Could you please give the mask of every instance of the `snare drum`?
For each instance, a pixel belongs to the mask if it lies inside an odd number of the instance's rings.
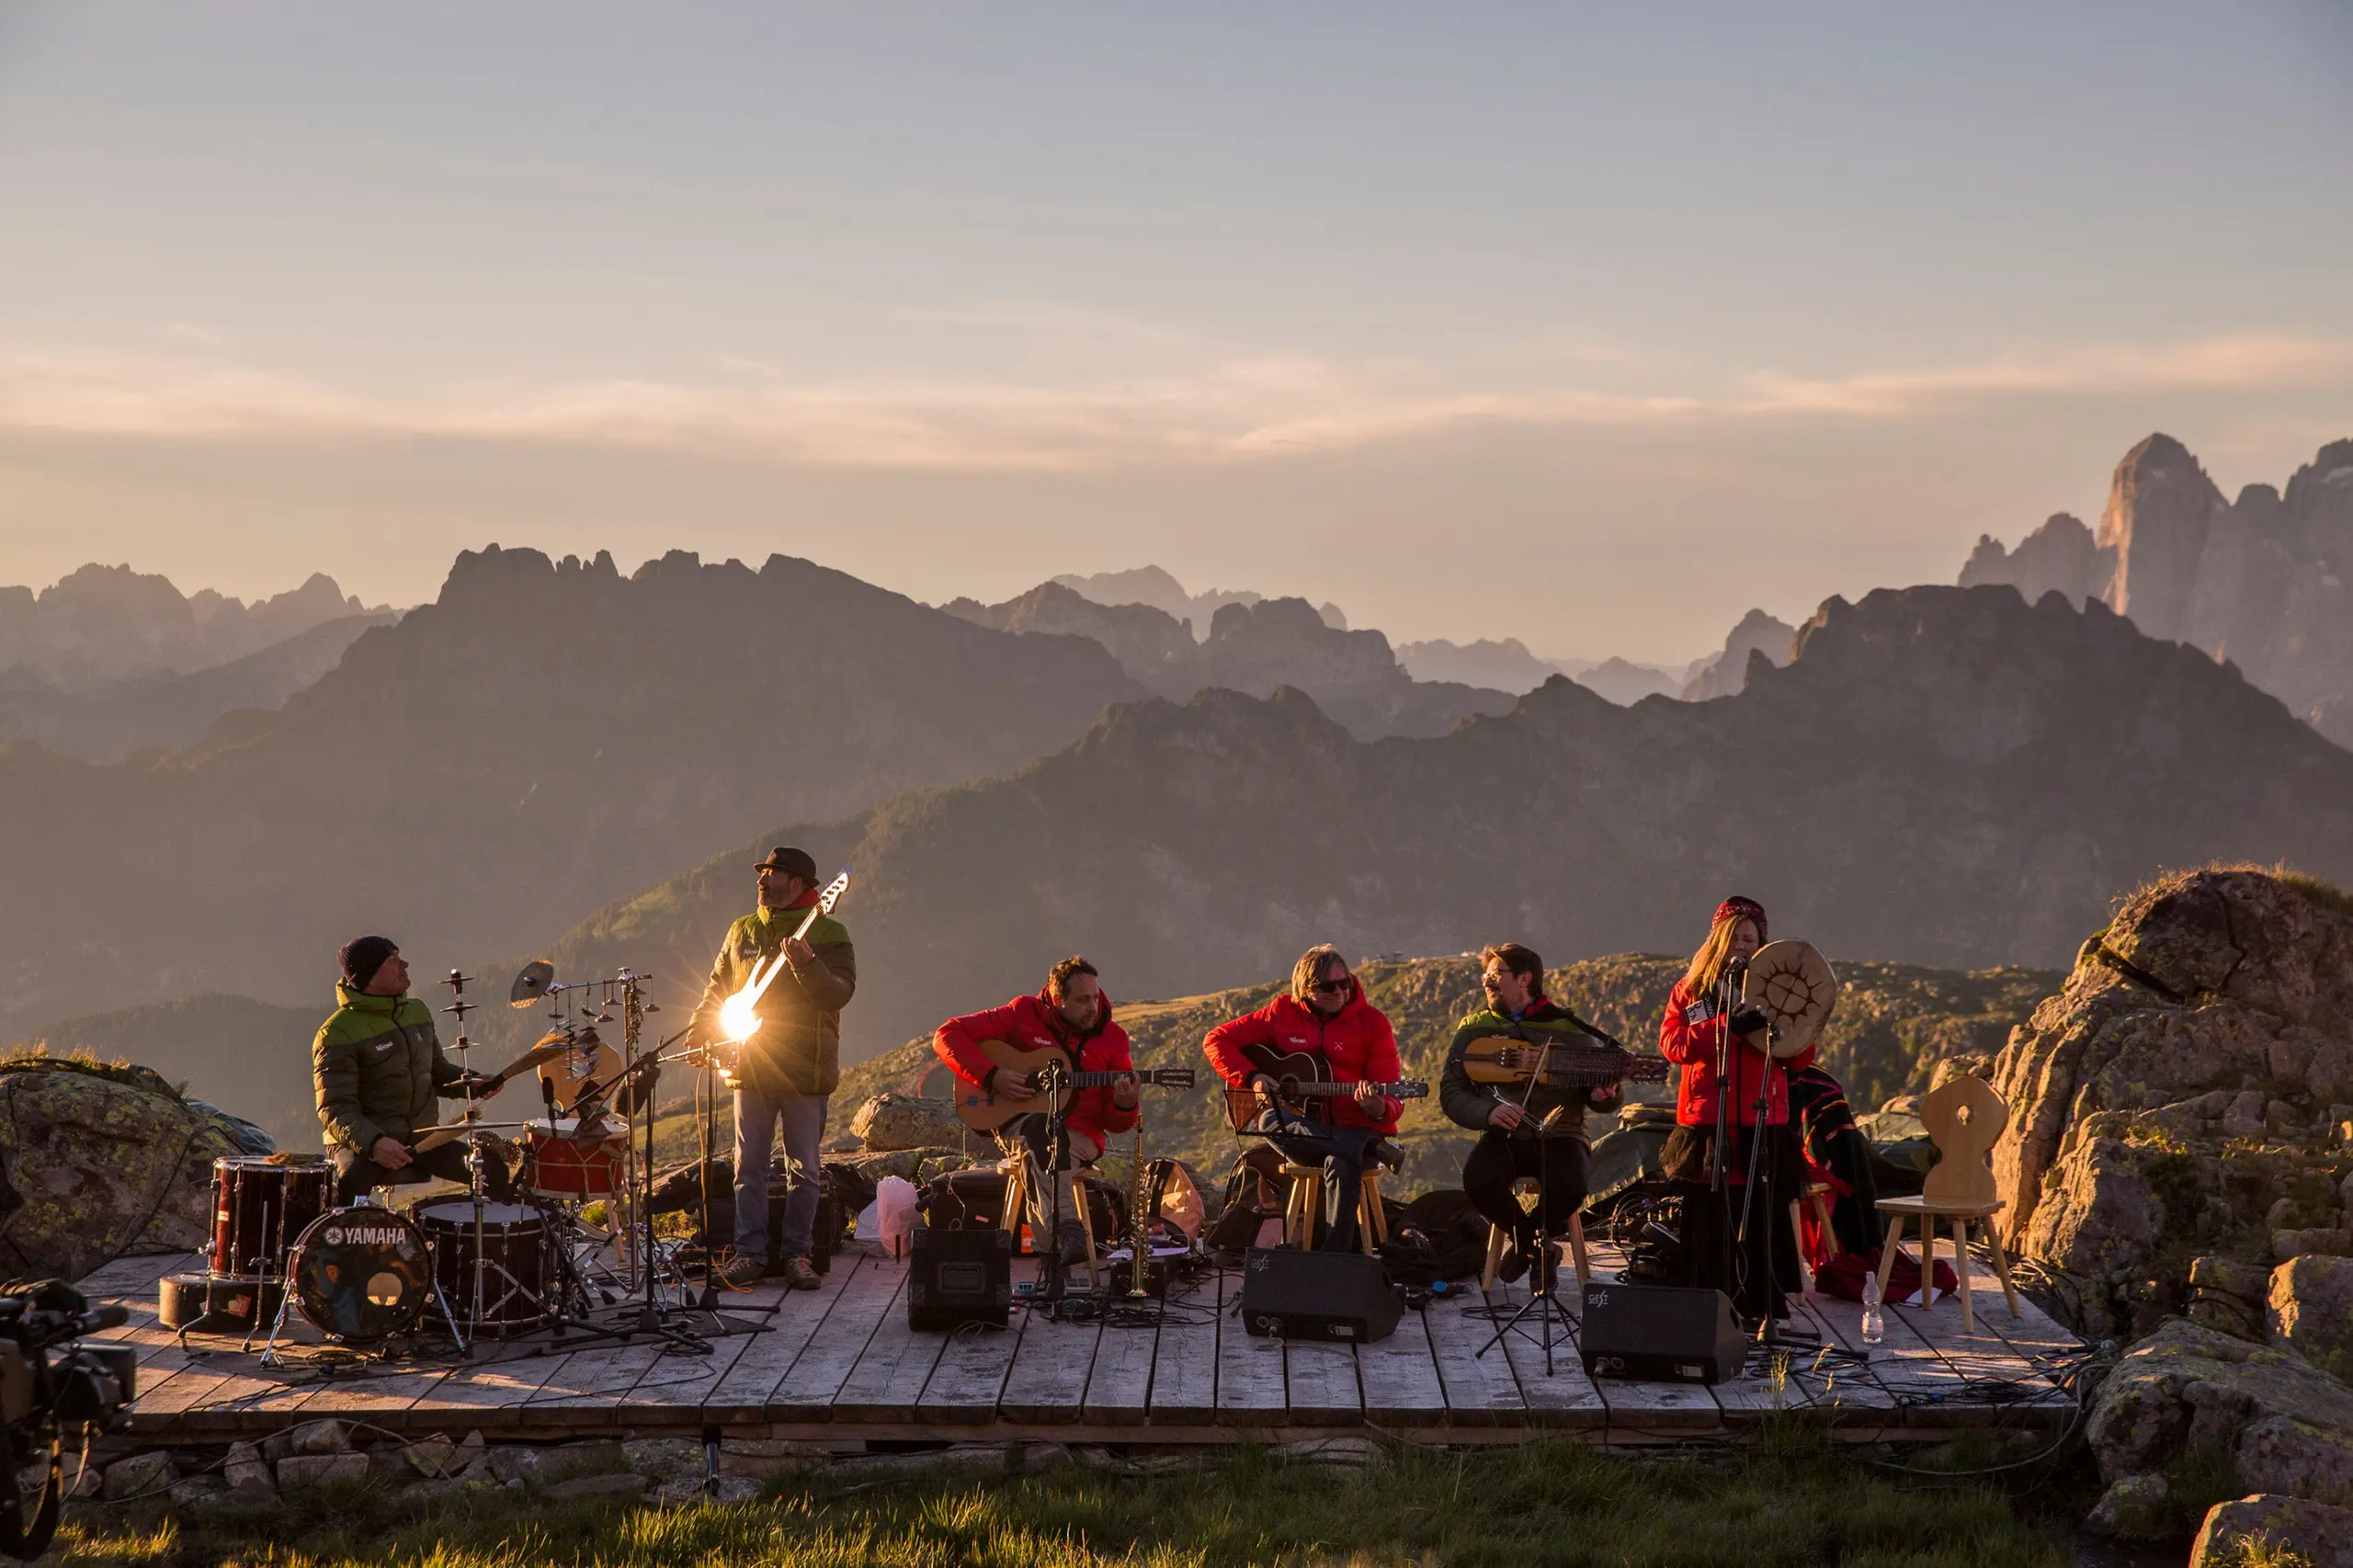
[[[587,1139],[578,1137],[576,1122],[559,1119],[551,1134],[545,1127],[526,1128],[526,1185],[534,1191],[553,1196],[587,1198],[608,1197],[620,1191],[629,1135],[625,1128]]]
[[[414,1206],[410,1214],[432,1245],[434,1277],[451,1315],[469,1332],[536,1327],[551,1312],[545,1304],[551,1270],[548,1254],[551,1237],[546,1221],[537,1210],[520,1204],[485,1201],[481,1207],[480,1248],[477,1252],[476,1206],[471,1197],[428,1199]],[[481,1300],[475,1300],[478,1256],[487,1264],[480,1272]]]
[[[431,1300],[432,1267],[426,1243],[417,1227],[395,1211],[370,1204],[326,1211],[306,1228],[294,1246],[289,1265],[288,1288],[301,1314],[321,1332],[339,1340],[369,1343],[414,1328]]]
[[[292,1245],[330,1205],[333,1179],[332,1167],[324,1157],[234,1155],[217,1158],[212,1167],[213,1235],[207,1260],[212,1276],[239,1280],[276,1282],[282,1279]]]

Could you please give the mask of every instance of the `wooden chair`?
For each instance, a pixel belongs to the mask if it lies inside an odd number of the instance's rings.
[[[1314,1246],[1316,1221],[1326,1217],[1326,1195],[1323,1165],[1285,1163],[1281,1174],[1290,1181],[1284,1222],[1285,1244],[1305,1251]],[[1382,1166],[1372,1163],[1363,1170],[1358,1202],[1358,1234],[1360,1249],[1368,1256],[1377,1256],[1377,1247],[1390,1240],[1379,1187]]]
[[[1991,1153],[2009,1117],[2008,1107],[1983,1079],[1964,1075],[1949,1082],[1922,1098],[1919,1117],[1940,1155],[1918,1196],[1881,1199],[1875,1207],[1892,1220],[1878,1275],[1879,1291],[1883,1299],[1893,1263],[1900,1253],[1905,1220],[1915,1221],[1919,1234],[1923,1302],[1932,1301],[1938,1221],[1950,1221],[1964,1332],[1975,1332],[1967,1234],[1972,1224],[1983,1226],[2012,1318],[2022,1315],[1995,1217],[2006,1207],[1990,1165]]]
[[[1023,1228],[1026,1223],[1029,1187],[1032,1180],[1031,1161],[1026,1155],[1009,1156],[998,1167],[1006,1175],[1002,1226],[1013,1235],[1016,1253],[1019,1252]],[[1087,1271],[1089,1290],[1097,1284],[1096,1256],[1097,1244],[1082,1179],[1073,1184],[1078,1199],[1074,1216],[1087,1238],[1088,1259],[1083,1266]],[[1042,1253],[1046,1245],[1056,1244],[1052,1239],[1041,1239],[1032,1235],[1031,1252]]]
[[[1571,1214],[1566,1233],[1574,1273],[1579,1285],[1580,1298],[1590,1282],[1590,1269],[1581,1214]],[[1481,1284],[1482,1294],[1492,1289],[1508,1238],[1507,1233],[1501,1227],[1491,1225]]]

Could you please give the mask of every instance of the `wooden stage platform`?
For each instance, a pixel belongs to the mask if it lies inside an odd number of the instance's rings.
[[[629,1433],[811,1439],[846,1452],[877,1441],[1025,1439],[1120,1445],[1291,1441],[1351,1429],[1437,1445],[1515,1440],[1542,1429],[1616,1443],[1743,1439],[1775,1410],[1797,1411],[1858,1440],[1926,1438],[1969,1427],[2059,1429],[2075,1405],[2052,1377],[2082,1346],[2031,1303],[2013,1321],[1988,1270],[1976,1270],[1977,1333],[1963,1335],[1959,1302],[1888,1310],[1886,1340],[1864,1359],[1797,1350],[1778,1381],[1758,1354],[1744,1380],[1711,1387],[1589,1380],[1565,1343],[1549,1378],[1538,1343],[1517,1335],[1480,1357],[1495,1328],[1476,1290],[1405,1313],[1393,1337],[1367,1346],[1284,1343],[1247,1336],[1234,1314],[1239,1272],[1215,1273],[1132,1325],[1055,1323],[1017,1309],[1009,1329],[917,1334],[907,1327],[903,1264],[844,1255],[817,1292],[729,1294],[723,1311],[764,1328],[710,1340],[709,1355],[667,1354],[654,1344],[483,1346],[497,1360],[391,1362],[339,1376],[260,1369],[234,1338],[177,1337],[155,1323],[155,1280],[196,1263],[187,1256],[121,1259],[83,1282],[90,1296],[130,1307],[131,1326],[105,1336],[140,1347],[142,1384],[124,1433],[159,1443],[218,1443],[330,1415],[403,1434],[483,1432],[494,1440],[553,1440]],[[1857,1304],[1808,1297],[1801,1313],[1836,1351],[1861,1351]],[[1527,1299],[1519,1287],[1494,1292],[1492,1306],[1507,1310]],[[1617,1259],[1597,1247],[1596,1279],[1614,1278]]]

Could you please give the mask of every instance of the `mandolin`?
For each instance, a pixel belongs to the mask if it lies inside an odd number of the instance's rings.
[[[1670,1064],[1662,1057],[1637,1055],[1616,1046],[1597,1041],[1540,1042],[1497,1034],[1472,1040],[1466,1047],[1462,1064],[1472,1082],[1484,1084],[1526,1084],[1536,1081],[1554,1088],[1607,1087],[1623,1082],[1665,1083]]]
[[[956,1113],[964,1125],[974,1131],[993,1132],[1020,1116],[1051,1109],[1058,1113],[1066,1110],[1077,1089],[1109,1086],[1132,1076],[1141,1085],[1189,1090],[1197,1081],[1194,1068],[1176,1067],[1119,1071],[1074,1071],[1068,1053],[1058,1047],[1027,1051],[1000,1040],[981,1040],[975,1045],[997,1068],[1042,1079],[1051,1076],[1052,1096],[1041,1091],[1021,1099],[957,1080]]]
[[[1289,1113],[1311,1121],[1328,1120],[1328,1101],[1353,1096],[1364,1084],[1333,1081],[1328,1062],[1313,1052],[1277,1052],[1265,1046],[1245,1047],[1244,1053],[1256,1070],[1276,1079],[1275,1098]],[[1227,1086],[1225,1091],[1230,1122],[1237,1131],[1251,1128],[1263,1109],[1256,1091],[1246,1086]],[[1403,1100],[1427,1096],[1429,1089],[1426,1081],[1407,1080],[1370,1085],[1389,1097]]]

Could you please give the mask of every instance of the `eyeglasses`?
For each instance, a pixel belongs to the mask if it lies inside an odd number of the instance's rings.
[[[1344,993],[1348,989],[1348,983],[1345,981],[1326,980],[1316,983],[1310,987],[1311,994],[1324,994]]]

